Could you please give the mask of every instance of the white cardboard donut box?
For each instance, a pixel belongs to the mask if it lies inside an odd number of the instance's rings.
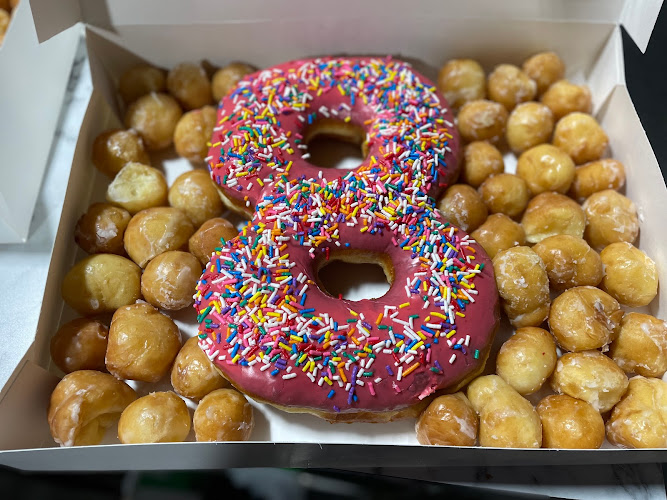
[[[501,62],[518,64],[537,51],[554,50],[565,60],[568,78],[588,84],[594,97],[594,113],[611,140],[611,156],[623,162],[627,170],[626,195],[638,204],[641,227],[639,247],[657,262],[661,283],[667,283],[667,234],[664,230],[664,217],[667,212],[667,192],[657,162],[625,86],[620,24],[624,25],[641,49],[645,50],[662,1],[599,0],[421,1],[340,1],[336,2],[248,0],[240,2],[157,0],[67,1],[30,0],[38,38],[44,42],[78,22],[84,22],[93,89],[78,138],[58,232],[54,246],[37,331],[13,333],[35,337],[0,393],[0,465],[36,470],[207,469],[236,466],[323,467],[414,467],[440,465],[489,465],[631,463],[667,461],[667,450],[625,450],[608,447],[598,450],[574,450],[423,447],[416,442],[413,420],[380,424],[331,424],[308,415],[289,415],[255,402],[256,425],[251,442],[130,445],[109,444],[77,448],[58,448],[49,434],[46,415],[50,392],[62,376],[50,362],[48,341],[60,324],[74,316],[59,296],[60,285],[67,270],[83,255],[72,238],[75,222],[91,202],[102,198],[107,182],[90,164],[91,143],[97,134],[123,121],[114,83],[124,70],[142,60],[167,68],[181,62],[207,60],[219,66],[238,59],[262,68],[295,58],[334,54],[388,54],[411,61],[421,72],[434,79],[441,64],[454,57],[477,58],[488,71]],[[167,155],[159,160],[170,182],[189,165]],[[663,319],[667,319],[667,294],[662,290],[646,310]],[[195,334],[194,314],[187,311],[175,317],[185,335]],[[0,346],[10,342],[12,338],[0,338]],[[507,336],[507,329],[499,334],[499,341]]]

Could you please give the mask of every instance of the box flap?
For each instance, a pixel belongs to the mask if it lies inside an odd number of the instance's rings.
[[[627,0],[624,8],[621,14],[620,22],[625,28],[633,39],[643,54],[647,47],[663,2],[662,0]]]

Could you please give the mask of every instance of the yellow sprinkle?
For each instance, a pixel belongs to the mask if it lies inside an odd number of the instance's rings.
[[[333,385],[332,381],[326,376],[325,375],[324,380],[329,386]]]
[[[447,336],[445,337],[450,338],[456,334],[456,330],[451,330],[450,332],[445,335]]]
[[[279,346],[283,349],[289,351],[291,350],[289,346],[281,342],[280,344],[279,342]]]
[[[410,305],[409,302],[405,302],[405,303],[399,305],[399,309],[401,309],[409,306]],[[446,319],[445,316],[440,315],[443,316],[441,317]]]
[[[232,363],[236,363],[241,357],[240,354],[238,354],[232,359]]]
[[[354,312],[356,311],[350,310],[349,310],[352,315],[356,317],[358,316],[358,313]]]
[[[438,312],[431,312],[432,315],[442,319],[448,319],[448,317]]]
[[[423,342],[424,341],[421,341],[419,342],[412,347],[413,350],[417,350],[420,347],[424,345]]]
[[[455,314],[460,317],[465,317],[465,314],[461,313],[457,311]]]

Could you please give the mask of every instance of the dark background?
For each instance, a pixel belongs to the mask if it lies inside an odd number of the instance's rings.
[[[470,488],[326,470],[301,471],[297,470],[254,470],[251,474],[270,487],[252,491],[239,478],[245,474],[230,474],[226,471],[214,472],[137,473],[121,474],[41,474],[27,473],[0,468],[0,495],[4,498],[21,499],[44,498],[69,500],[86,499],[172,499],[189,500],[215,498],[289,498],[293,500],[316,498],[322,500],[333,498],[403,498],[407,496],[420,497],[424,500],[450,495],[456,498],[547,498],[518,494],[506,494],[496,491],[481,492]],[[663,6],[646,53],[642,54],[627,33],[623,30],[626,81],[632,98],[662,170],[663,177],[667,178],[667,69],[665,51],[667,47],[667,9]]]

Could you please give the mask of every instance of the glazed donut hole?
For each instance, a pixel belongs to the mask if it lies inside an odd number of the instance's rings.
[[[126,113],[124,122],[126,127],[136,130],[142,138],[146,148],[150,151],[155,151],[167,148],[172,144],[174,132],[177,124],[182,115],[182,111],[177,101],[168,94],[153,92],[139,98],[130,105]]]
[[[129,223],[124,235],[124,247],[130,258],[142,268],[145,268],[149,261],[158,255],[170,250],[178,250],[184,247],[194,232],[194,228],[189,218],[180,209],[171,207],[158,207],[144,210],[136,214]]]
[[[625,182],[625,169],[622,163],[616,160],[610,159],[601,159],[601,160],[590,162],[576,168],[573,182],[569,194],[571,196],[578,201],[581,202],[593,194],[607,189],[618,190],[624,186]]]
[[[140,135],[134,130],[128,130],[114,129],[102,133],[95,138],[92,148],[92,163],[97,169],[112,179],[127,163],[134,162],[150,165],[150,158],[144,147],[144,143]]]
[[[484,141],[474,141],[464,147],[463,163],[461,171],[461,180],[466,183],[476,188],[480,186],[486,179],[495,174],[500,174],[504,172],[504,163],[502,153],[494,146],[488,142]]]
[[[542,104],[535,102],[525,102],[517,106],[509,115],[506,128],[506,140],[510,148],[515,154],[519,154],[533,147],[549,141],[553,131],[554,125],[554,121],[552,113],[548,107]]]
[[[106,356],[106,366],[109,372],[118,378],[148,382],[157,382],[168,372],[181,346],[181,336],[177,326],[169,317],[161,313],[149,304],[141,302],[119,308],[113,315],[109,332]]]
[[[157,256],[148,263],[141,277],[141,288],[142,294],[146,301],[158,308],[171,311],[179,310],[189,306],[193,303],[193,292],[202,270],[199,260],[190,253],[179,251],[168,251]]]
[[[667,448],[667,382],[654,378],[646,378],[639,376],[631,379],[627,391],[620,402],[615,406],[606,426],[607,437],[611,443],[628,448]]]
[[[574,112],[565,116],[558,121],[555,128],[552,142],[557,147],[566,152],[571,158],[578,165],[600,159],[604,154],[608,146],[608,138],[606,134],[594,118],[590,115],[578,112]]]
[[[471,237],[481,245],[491,259],[499,252],[512,247],[525,245],[525,233],[522,226],[503,214],[492,214],[487,219],[480,227],[471,233]]]
[[[63,280],[61,288],[61,294],[65,302],[80,314],[86,316],[115,311],[120,307],[133,303],[141,297],[140,288],[141,269],[133,262],[121,256],[110,254],[95,254],[81,260],[70,269]]]
[[[476,61],[471,59],[454,59],[447,62],[439,71],[437,83],[438,90],[442,93],[452,109],[457,110],[468,102],[485,98],[486,90],[486,76],[484,71],[480,64]]]
[[[575,174],[575,166],[571,158],[560,149],[549,144],[541,144],[522,153],[517,162],[517,175],[525,180],[532,194],[537,195],[548,191],[564,194],[569,190]]]
[[[181,442],[185,440],[190,432],[191,422],[189,411],[184,401],[172,392],[154,392],[140,398],[129,404],[121,414],[118,424],[118,437],[121,443],[125,444],[142,443]]]
[[[601,447],[605,438],[605,425],[600,413],[587,402],[567,395],[566,394],[548,396],[541,400],[536,409],[541,419],[543,434],[543,446],[547,448],[568,449],[596,449]]]
[[[200,109],[193,110],[186,113],[181,117],[176,126],[174,133],[174,145],[178,155],[185,158],[194,163],[203,163],[208,155],[209,146],[216,120],[216,111],[213,106],[207,105]]]
[[[584,236],[592,247],[600,250],[611,244],[620,242],[635,243],[639,233],[639,223],[636,205],[628,198],[613,190],[606,190],[591,194],[582,206],[586,216],[586,226]]]
[[[193,170],[181,174],[174,182],[168,191],[168,201],[171,206],[179,209],[186,214],[196,229],[206,221],[218,216],[223,212],[223,204],[217,187],[207,170]]]
[[[518,67],[510,64],[502,64],[497,66],[488,78],[487,85],[488,95],[490,99],[501,104],[509,111],[513,109],[520,103],[533,100],[537,92],[537,86],[535,82]]]
[[[132,162],[125,165],[108,186],[106,196],[107,201],[123,208],[133,215],[143,210],[154,207],[166,205],[168,189],[166,181],[162,173],[155,168],[139,163]]]
[[[243,77],[256,71],[256,68],[250,65],[240,62],[233,62],[228,65],[216,71],[212,78],[212,94],[215,101],[219,101],[231,91]]]
[[[648,377],[662,377],[667,370],[667,322],[646,314],[631,312],[625,314],[622,320],[618,335],[611,345],[610,356],[626,373],[634,373]]]
[[[552,336],[549,332],[543,329],[534,327],[526,327],[517,329],[513,336],[508,339],[500,348],[496,361],[496,373],[520,394],[524,396],[535,392],[539,390],[552,373],[556,365],[557,358],[556,345]]]
[[[118,84],[118,91],[125,104],[129,104],[135,101],[142,96],[155,92],[163,92],[166,88],[166,72],[153,66],[143,64],[132,67],[123,73],[120,78]]]
[[[556,290],[563,290],[583,285],[596,286],[602,281],[603,269],[601,258],[583,239],[568,235],[556,235],[545,239],[533,246],[533,250],[537,253],[545,264],[551,287]]]
[[[533,406],[514,389],[501,378],[495,375],[488,375],[476,379],[468,386],[467,395],[473,407],[479,416],[479,442],[481,446],[490,447],[515,448],[540,448],[542,443],[542,430],[539,417]]]
[[[190,110],[200,108],[212,102],[211,84],[205,71],[201,65],[190,63],[181,63],[170,70],[168,74],[166,83],[169,93],[182,105],[185,110]]]
[[[489,212],[493,214],[500,213],[512,218],[517,218],[523,213],[527,206],[531,196],[527,183],[522,179],[516,175],[508,173],[503,173],[494,175],[485,180],[479,188],[479,192]]]
[[[93,203],[79,219],[75,227],[74,236],[75,241],[79,247],[89,254],[103,253],[124,254],[123,236],[131,217],[130,213],[125,209],[106,203]]]
[[[586,221],[584,212],[579,205],[568,197],[558,193],[546,192],[538,195],[529,202],[521,221],[526,234],[526,240],[530,243],[537,243],[551,236],[565,234],[579,238],[583,237]]]
[[[592,108],[592,100],[590,90],[586,86],[574,84],[564,79],[556,82],[548,88],[541,98],[541,102],[551,110],[556,120],[574,112],[585,113],[590,113]]]
[[[442,213],[445,219],[467,232],[473,231],[481,225],[487,218],[488,211],[481,197],[473,187],[463,184],[455,184],[447,189],[443,197],[439,201],[436,208]]]
[[[504,310],[513,326],[517,328],[540,325],[548,316],[550,303],[549,284],[545,266],[539,256],[531,248],[524,246],[518,246],[499,252],[492,260],[495,273],[495,280]]]
[[[590,286],[579,286],[565,291],[553,300],[549,314],[549,327],[559,346],[566,351],[581,351],[604,348],[616,338],[623,317],[623,313],[618,302],[612,296],[597,288]]]
[[[97,320],[85,318],[78,318],[63,324],[51,339],[50,344],[50,354],[55,365],[65,373],[69,373],[79,370],[94,370],[101,371],[105,370],[105,354],[107,345],[108,329],[104,324]]]
[[[223,388],[211,392],[201,400],[194,413],[193,423],[197,441],[243,441],[248,440],[254,426],[253,409],[244,396],[236,390]]]
[[[619,402],[628,387],[628,379],[624,372],[608,357],[596,350],[568,353],[559,358],[551,380],[552,389],[559,394],[566,394],[570,396],[587,402],[600,413],[604,413],[612,409],[615,404]]]
[[[476,446],[479,422],[478,416],[466,396],[461,391],[454,394],[445,395],[435,398],[421,414],[416,423],[416,433],[418,442],[423,445],[462,446]]]
[[[466,103],[461,109],[457,117],[458,123],[458,128],[461,136],[465,142],[480,141],[486,140],[496,144],[504,136],[508,113],[504,106],[498,103],[487,100],[476,100]]]
[[[196,257],[205,266],[209,263],[211,256],[222,244],[222,240],[227,241],[232,239],[238,236],[239,232],[231,222],[222,218],[213,218],[203,223],[195,233],[190,238],[188,242],[188,251]]]
[[[107,429],[116,423],[122,411],[137,398],[137,394],[128,385],[108,374],[90,370],[79,370],[65,376],[57,385],[51,395],[47,418],[52,436],[56,442],[62,446],[77,446],[96,445],[100,443]]]
[[[178,353],[174,362],[171,373],[171,384],[175,391],[182,396],[195,400],[199,400],[208,394],[215,390],[228,387],[229,383],[217,370],[198,344],[198,336],[188,339]]]
[[[522,69],[525,74],[535,81],[537,88],[537,94],[541,95],[554,83],[563,78],[565,71],[565,65],[558,55],[554,52],[543,52],[534,55],[527,59],[522,65]]]
[[[10,13],[6,10],[0,7],[0,45],[2,44],[11,19]]]
[[[605,247],[600,254],[604,270],[601,287],[622,304],[632,307],[646,306],[656,297],[658,289],[658,275],[655,262],[642,251],[627,242],[618,242]]]

